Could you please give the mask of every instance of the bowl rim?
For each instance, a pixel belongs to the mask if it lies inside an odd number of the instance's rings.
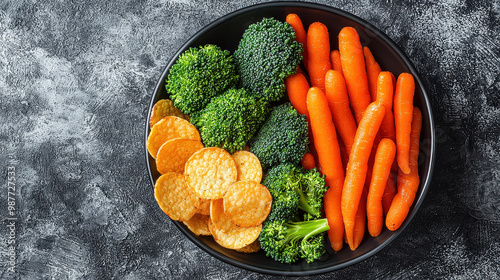
[[[414,208],[409,214],[399,229],[394,232],[389,238],[370,251],[351,260],[324,268],[299,271],[289,271],[275,270],[258,267],[239,262],[214,250],[197,238],[187,229],[181,225],[181,222],[171,220],[180,231],[192,242],[212,256],[231,265],[251,271],[265,274],[281,276],[309,276],[322,274],[345,268],[365,260],[374,255],[385,247],[401,234],[410,222],[422,204],[428,191],[434,168],[436,147],[435,140],[435,128],[431,105],[426,90],[422,81],[412,62],[395,42],[383,32],[368,22],[350,13],[340,9],[322,4],[306,2],[278,1],[262,3],[255,4],[241,8],[216,19],[200,29],[183,44],[171,58],[168,64],[164,69],[151,97],[144,135],[144,149],[147,171],[154,191],[155,180],[153,175],[147,148],[147,139],[150,131],[149,122],[151,115],[151,110],[154,105],[159,92],[163,85],[169,70],[173,64],[187,46],[191,45],[199,36],[206,33],[221,23],[229,19],[252,10],[267,7],[299,7],[317,9],[337,14],[359,23],[381,38],[389,45],[390,45],[406,64],[411,72],[415,74],[414,78],[420,87],[427,108],[430,127],[430,156],[429,166],[426,179],[422,185],[422,191],[420,195],[414,203]]]

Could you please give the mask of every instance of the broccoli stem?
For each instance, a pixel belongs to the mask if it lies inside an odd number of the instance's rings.
[[[304,241],[311,237],[326,231],[330,229],[327,219],[323,218],[324,219],[319,219],[315,220],[299,222],[290,222],[284,224],[287,226],[285,243],[301,239]]]
[[[314,217],[319,217],[321,213],[320,214],[319,210],[313,207],[312,208],[308,202],[306,194],[302,191],[300,187],[296,187],[295,191],[299,194],[300,197],[299,202],[298,208],[310,214]]]

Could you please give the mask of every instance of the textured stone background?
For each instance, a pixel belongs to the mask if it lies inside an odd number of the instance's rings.
[[[0,216],[3,221],[0,231],[0,279],[260,279],[266,277],[218,261],[187,240],[165,216],[155,203],[144,164],[143,125],[154,86],[168,60],[185,41],[204,25],[229,12],[260,1],[199,1],[182,0],[82,1],[0,1]],[[408,228],[390,245],[364,262],[319,278],[406,278],[491,279],[500,278],[500,39],[500,1],[444,1],[438,4],[431,1],[358,1],[316,1],[346,10],[368,21],[386,33],[407,53],[421,75],[430,95],[437,127],[437,161],[431,188],[423,205]],[[7,174],[9,166],[15,166],[16,190],[16,274],[7,272],[8,249]]]

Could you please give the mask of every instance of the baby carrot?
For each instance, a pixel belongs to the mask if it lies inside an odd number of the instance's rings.
[[[338,136],[339,147],[340,147],[341,158],[344,170],[345,171],[348,162],[349,156],[347,153],[346,147],[345,146],[341,138],[341,137]]]
[[[391,204],[394,197],[397,192],[396,185],[396,172],[391,169],[391,171],[385,187],[384,193],[382,198],[382,202],[384,213],[386,216],[388,212]]]
[[[353,232],[354,240],[354,245],[352,249],[351,247],[351,250],[355,250],[360,244],[363,238],[365,233],[366,223],[366,217],[367,219],[366,212],[367,191],[367,187],[364,187],[362,193],[360,200],[360,203],[357,210],[355,220],[354,228]]]
[[[293,106],[298,112],[300,114],[306,115],[308,118],[308,113],[307,109],[306,100],[307,93],[309,89],[309,85],[304,75],[300,73],[295,74],[290,76],[285,79],[286,90],[288,95],[289,99]]]
[[[383,138],[380,142],[376,152],[372,175],[367,198],[367,211],[368,229],[371,236],[375,237],[379,235],[383,226],[383,212],[382,199],[384,192],[391,170],[391,166],[395,156],[396,150],[396,146],[392,139]]]
[[[316,167],[316,165],[314,157],[311,153],[306,153],[303,158],[302,157],[301,163],[304,168],[308,170],[312,169]]]
[[[303,62],[306,68],[307,68],[307,42],[306,44],[307,36],[303,24],[299,16],[296,14],[290,13],[292,14],[288,14],[286,18],[286,22],[290,24],[294,30],[296,34],[296,41],[302,44],[303,50],[302,54],[303,58]]]
[[[342,164],[335,128],[325,94],[318,87],[313,87],[309,89],[307,96],[307,108],[309,112],[312,131],[318,156],[318,160],[322,168],[322,173],[326,176],[325,180],[329,187],[324,197],[324,204],[325,212],[330,228],[328,235],[333,249],[337,251],[341,249],[343,245],[342,239],[343,239],[344,226],[342,218],[342,213],[340,204],[344,179],[344,171]]]
[[[373,56],[369,48],[365,46],[363,49],[364,54],[368,81],[369,89],[371,97],[371,100],[374,101],[377,99],[377,84],[378,76],[381,71],[381,68]]]
[[[357,127],[349,105],[349,100],[344,79],[341,73],[335,70],[329,70],[325,76],[325,92],[327,97],[330,110],[331,111],[334,124],[346,148],[347,154],[349,154],[353,143]]]
[[[323,92],[325,89],[325,75],[327,71],[331,69],[330,54],[330,50],[329,35],[327,27],[323,24],[319,22],[314,22],[309,27],[307,33],[308,66],[307,66],[311,84],[314,87],[319,87]]]
[[[338,71],[342,74],[342,69],[340,57],[340,54],[338,50],[332,50],[330,54],[331,64],[332,65],[332,69]]]
[[[406,174],[410,173],[409,161],[410,141],[410,135],[412,122],[413,108],[413,100],[415,88],[414,77],[408,73],[401,73],[397,80],[394,101],[394,114],[396,135],[397,153],[397,163],[401,170]]]
[[[339,49],[343,74],[346,84],[351,106],[352,106],[358,125],[361,120],[363,113],[371,101],[368,84],[368,80],[365,65],[365,61],[363,51],[357,31],[351,27],[344,27],[339,34]]]
[[[382,122],[380,129],[380,136],[383,138],[388,138],[396,142],[396,135],[394,123],[394,117],[392,111],[394,91],[392,78],[393,76],[390,72],[382,71],[378,76],[377,81],[376,88],[376,99],[380,101],[386,108],[386,113]]]
[[[385,112],[385,107],[381,104],[377,102],[372,102],[365,111],[356,132],[355,139],[349,157],[341,200],[342,213],[348,242],[352,250],[354,247],[354,232],[353,234],[356,213],[364,186],[368,167],[368,162],[375,137],[377,134]]]
[[[420,110],[416,107],[414,107],[411,127],[409,165],[411,172],[407,174],[399,170],[397,179],[398,191],[393,200],[386,218],[386,225],[389,230],[394,231],[398,229],[404,221],[415,198],[420,182],[418,171],[419,142],[422,123],[422,116]]]

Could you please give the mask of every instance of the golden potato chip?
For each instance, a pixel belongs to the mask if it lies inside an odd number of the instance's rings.
[[[210,217],[207,215],[203,215],[196,213],[192,218],[188,220],[183,222],[194,234],[199,235],[211,235],[210,230],[209,232],[208,224]]]
[[[222,198],[222,197],[226,190],[237,178],[237,170],[235,162],[229,153],[222,149],[214,147],[201,149],[193,154],[186,163],[184,175],[185,175],[188,186],[193,189],[200,198],[215,199]]]
[[[236,164],[238,172],[237,181],[252,181],[260,183],[262,178],[262,168],[259,159],[253,153],[246,151],[236,151],[232,156]]]
[[[214,226],[218,229],[222,231],[228,231],[232,228],[236,226],[229,218],[225,215],[223,205],[223,199],[214,199],[216,200],[211,200],[210,209],[210,218]]]
[[[196,140],[201,141],[200,135],[198,131],[192,124],[185,120],[174,116],[169,116],[164,118],[154,125],[148,137],[147,146],[148,151],[152,157],[156,159],[157,154],[160,147],[167,141],[171,139],[180,138]]]
[[[192,190],[187,186],[183,175],[179,173],[169,172],[159,177],[155,184],[155,197],[161,209],[173,220],[186,221],[192,218],[196,212],[200,200]]]
[[[150,127],[151,127],[162,119],[167,116],[174,116],[182,118],[188,121],[189,121],[189,116],[181,112],[181,110],[174,106],[174,104],[172,100],[167,99],[163,99],[161,100],[160,100],[156,103],[155,104],[152,109],[150,121]]]
[[[211,200],[209,199],[200,198],[200,203],[197,212],[199,214],[205,215],[209,216],[210,214],[210,208]]]
[[[224,212],[230,220],[239,226],[244,227],[253,227],[262,223],[267,217],[270,211],[272,202],[272,197],[268,189],[264,186],[258,183],[251,181],[238,181],[231,185],[223,197],[223,202]]]
[[[257,252],[261,249],[260,242],[257,240],[248,245],[239,249],[235,249],[236,251],[244,253],[253,253]]]
[[[235,225],[231,229],[227,231],[223,231],[216,228],[213,224],[212,220],[210,218],[209,223],[209,229],[215,241],[220,245],[226,248],[231,249],[239,249],[244,247],[250,244],[255,241],[258,237],[262,229],[262,225],[254,227],[247,228],[239,227]]]
[[[196,140],[177,138],[166,141],[158,151],[156,161],[157,170],[162,174],[169,172],[183,173],[184,171],[185,164],[192,154],[199,150],[203,148],[203,144],[200,141]]]

